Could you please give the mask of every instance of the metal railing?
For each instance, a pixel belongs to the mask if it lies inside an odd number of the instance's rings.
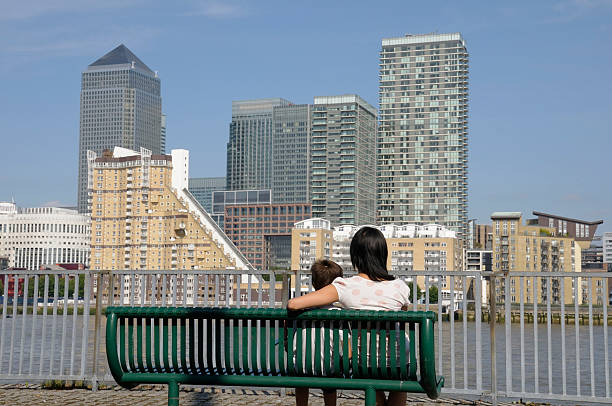
[[[436,338],[436,369],[447,378],[444,393],[490,398],[496,403],[498,397],[610,403],[610,342],[608,338],[611,321],[608,311],[611,273],[527,272],[512,272],[508,275],[474,271],[407,271],[393,273],[413,287],[411,310],[431,310],[437,313]],[[112,381],[106,362],[104,336],[105,317],[103,311],[108,305],[143,306],[179,306],[282,307],[290,295],[303,294],[313,289],[310,275],[303,271],[288,272],[219,270],[161,271],[88,271],[0,271],[0,381],[42,382],[49,380],[81,380],[91,382]]]

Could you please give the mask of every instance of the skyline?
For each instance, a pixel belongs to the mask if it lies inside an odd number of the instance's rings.
[[[431,4],[408,7],[399,2],[389,2],[385,10],[369,8],[368,3],[298,6],[272,2],[184,2],[171,11],[158,2],[143,12],[139,2],[108,2],[104,5],[66,1],[45,12],[44,2],[24,5],[3,3],[0,49],[0,69],[6,82],[0,108],[6,118],[0,121],[0,132],[10,153],[0,163],[0,200],[15,200],[21,208],[47,204],[75,205],[80,73],[97,58],[122,43],[161,75],[163,112],[168,115],[167,149],[184,148],[191,150],[191,177],[225,176],[225,145],[229,137],[232,101],[268,97],[283,97],[297,104],[311,103],[315,96],[356,93],[378,108],[378,55],[382,38],[435,31],[463,33],[470,53],[469,136],[468,180],[469,188],[468,217],[489,224],[492,211],[521,211],[528,218],[533,210],[588,220],[604,219],[600,232],[611,230],[612,182],[605,180],[607,155],[612,149],[611,100],[606,97],[612,86],[606,79],[612,57],[605,52],[612,37],[612,1],[555,1],[534,5],[491,6]],[[47,176],[39,178],[41,162]],[[121,27],[130,18],[130,29]],[[69,21],[70,28],[56,28]],[[396,7],[397,13],[384,13]]]

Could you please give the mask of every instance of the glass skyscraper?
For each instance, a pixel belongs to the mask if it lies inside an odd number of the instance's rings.
[[[214,191],[225,190],[226,184],[226,177],[203,177],[201,178],[189,178],[188,183],[188,189],[189,191],[210,215],[212,212],[212,195]]]
[[[227,145],[227,190],[270,189],[272,182],[272,164],[273,158],[272,149],[273,127],[272,120],[274,107],[290,105],[289,101],[279,98],[262,99],[239,101],[232,101],[232,121],[230,125],[230,136]]]
[[[311,105],[306,105],[275,106],[273,110],[272,175],[273,203],[302,203],[309,202],[310,187],[309,180],[310,161],[309,157],[310,139],[310,119]]]
[[[333,225],[349,224],[354,225],[375,224],[376,217],[376,109],[360,97],[354,94],[347,95],[315,97],[312,108],[311,135],[311,196],[313,217],[326,218]]]
[[[465,41],[459,33],[443,34],[407,35],[403,37],[383,39],[380,60],[379,112],[377,182],[378,223],[419,224],[437,223],[458,232],[460,237],[465,237],[467,223],[468,93],[468,54]]]
[[[137,150],[142,146],[155,154],[163,154],[165,147],[165,129],[162,134],[162,122],[160,87],[160,80],[157,74],[150,69],[126,47],[122,44],[94,62],[82,74],[80,113],[80,122],[78,184],[78,208],[80,212],[88,212],[88,197],[87,182],[88,172],[87,151],[91,150],[100,156],[104,150],[111,150],[116,146]]]

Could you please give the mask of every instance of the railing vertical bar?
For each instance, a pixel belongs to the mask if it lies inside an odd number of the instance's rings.
[[[80,275],[77,273],[74,278],[75,279],[74,283],[73,302],[73,312],[72,331],[71,344],[70,367],[70,375],[74,375],[74,364],[76,345],[76,334],[78,317],[78,311],[79,283]]]
[[[525,393],[525,340],[524,317],[524,277],[519,277],[520,283],[520,348],[521,370],[521,393]]]
[[[270,274],[269,291],[269,307],[271,308],[275,307],[276,302],[275,295],[275,290],[276,276],[275,274],[272,270]]]
[[[64,374],[64,354],[66,338],[67,321],[68,311],[69,283],[69,279],[70,279],[68,274],[64,274],[64,291],[62,323],[62,336],[61,340],[60,363],[60,374]]]
[[[561,312],[560,316],[561,332],[561,345],[562,349],[561,351],[562,373],[562,386],[563,396],[567,395],[567,383],[566,352],[566,348],[565,325],[565,278],[563,278],[561,285]]]
[[[204,278],[204,302],[203,304],[206,308],[209,304],[209,281],[210,277],[209,275],[205,275]]]
[[[230,275],[226,275],[225,282],[225,306],[230,308],[231,304],[231,297],[232,283],[232,279]]]
[[[25,337],[26,323],[28,307],[27,302],[28,304],[29,288],[29,274],[24,274],[23,296],[22,307],[21,337],[20,348],[19,361],[18,374],[21,375],[22,371],[24,356],[24,349]]]
[[[120,301],[119,305],[124,307],[125,303],[125,292],[124,294],[125,287],[125,283],[126,275],[124,274],[120,274],[118,275],[119,281],[119,291],[120,289],[119,296]],[[110,293],[110,295],[114,296],[114,288]]]
[[[174,274],[171,279],[172,281],[172,303],[171,301],[172,307],[176,307],[177,297],[177,292],[178,288],[177,281],[177,276],[178,275]],[[173,326],[174,328],[174,323]]]
[[[151,290],[150,295],[151,293],[150,302],[151,306],[157,306],[158,304],[158,284],[157,282],[159,278],[159,274],[153,274],[155,275],[151,275]]]
[[[84,378],[86,367],[88,342],[89,336],[89,324],[91,281],[91,276],[89,271],[85,271],[84,290],[84,298],[83,321],[82,337],[81,360],[81,369],[80,376]]]
[[[28,372],[31,376],[33,373],[33,366],[34,344],[36,340],[34,338],[38,336],[36,329],[37,325],[38,302],[39,280],[39,276],[37,273],[34,277],[33,302],[32,311],[32,324],[31,335],[30,352]]]
[[[258,294],[257,293],[258,299],[258,307],[262,307],[263,300],[262,295],[263,297],[263,277],[260,275],[258,279],[258,286],[257,290]]]
[[[188,275],[187,275],[183,273],[180,277],[180,279],[182,282],[183,289],[182,290],[182,306],[187,306],[188,304],[188,288],[189,280]],[[183,334],[184,332],[180,333]],[[185,367],[184,364],[183,367]]]
[[[140,276],[139,295],[140,293],[140,306],[144,308],[147,291],[147,283],[148,275],[142,274]]]
[[[475,339],[476,359],[476,388],[479,393],[482,392],[482,339],[481,335],[482,333],[481,329],[482,315],[482,276],[479,275],[474,278],[475,286],[475,327],[476,335]]]
[[[0,370],[3,370],[2,366],[3,364],[3,356],[4,352],[3,351],[5,339],[4,341],[4,333],[6,330],[7,310],[8,306],[8,289],[9,275],[7,274],[2,275],[4,288],[3,289],[2,314],[0,333]]]
[[[456,387],[455,364],[455,330],[454,326],[455,304],[455,281],[454,276],[450,276],[450,284],[449,288],[450,294],[449,316],[450,326],[450,330],[449,334],[450,338],[450,355],[451,385],[452,389]],[[414,286],[416,286],[416,279],[413,279]]]
[[[194,307],[198,306],[199,302],[198,298],[199,296],[199,280],[200,276],[197,274],[193,274],[193,284],[192,293],[193,307]]]
[[[595,381],[594,358],[594,348],[593,325],[593,299],[592,284],[593,278],[587,276],[588,284],[588,300],[589,322],[589,345],[590,355],[589,353],[590,361],[590,376],[591,396],[595,397]]]
[[[166,274],[161,275],[163,276],[161,281],[162,285],[161,290],[162,288],[161,297],[161,304],[162,308],[167,306],[167,283],[168,283]]]
[[[505,332],[505,338],[506,360],[505,364],[506,388],[506,393],[512,392],[512,353],[511,312],[511,300],[510,289],[511,279],[504,275],[504,285],[505,289],[504,306],[505,314],[504,318]]]
[[[438,298],[438,367],[437,367],[440,374],[443,374],[443,356],[442,358],[443,350],[443,331],[442,327],[443,323],[442,316],[442,299],[441,295],[442,291],[441,287],[442,287],[441,283],[442,275],[437,276]]]
[[[609,368],[610,364],[609,361],[608,338],[608,315],[609,287],[609,277],[605,277],[603,285],[604,285],[603,312],[603,316],[604,324],[603,330],[604,336],[604,354],[605,376],[605,389],[606,397],[610,399],[610,375]]]
[[[241,298],[241,286],[240,276],[237,276],[237,281],[236,286],[237,284],[236,291],[237,292],[236,295],[235,302],[238,308],[239,307],[240,307],[242,303]]]
[[[130,277],[130,283],[129,300],[130,306],[134,306],[135,301],[136,287],[135,289],[136,274],[132,274]],[[111,287],[111,293],[112,291],[112,285]]]
[[[430,302],[429,287],[430,283],[429,280],[429,276],[426,276],[424,277],[425,281],[425,302],[426,306],[425,310],[428,311],[430,306]]]
[[[539,277],[533,277],[533,322],[534,344],[534,392],[539,394],[539,352],[538,325],[538,302],[540,294],[538,286]]]
[[[52,326],[51,333],[52,341],[51,339],[50,357],[49,374],[52,375],[53,373],[54,356],[55,350],[55,340],[57,320],[57,305],[59,290],[59,275],[55,273],[54,278],[53,300],[52,321]]]
[[[417,309],[418,297],[417,293],[418,293],[417,283],[417,279],[415,276],[412,280],[412,285],[414,288],[411,293],[412,293],[413,297],[412,301],[413,307],[413,311],[416,311]]]
[[[579,324],[579,315],[580,317],[578,302],[579,302],[580,288],[580,284],[578,279],[575,277],[573,278],[574,284],[574,309],[575,315],[574,319],[575,329],[575,344],[576,352],[575,350],[576,362],[576,395],[581,397],[581,384],[580,357]]]
[[[46,339],[46,327],[47,307],[48,299],[49,279],[49,275],[45,275],[44,283],[43,302],[42,324],[41,339],[40,356],[39,375],[42,375],[43,369],[44,359],[44,355],[46,351],[45,343]],[[1,363],[0,365],[0,371],[1,369]]]
[[[547,280],[547,336],[548,375],[548,393],[552,395],[552,342],[551,319],[551,292],[552,278],[548,277]]]
[[[214,301],[214,306],[217,307],[219,306],[219,295],[220,297],[219,288],[220,290],[219,275],[217,274],[215,274],[215,282]]]
[[[249,274],[248,276],[247,289],[247,306],[248,308],[252,307],[252,281],[253,275]]]
[[[467,308],[467,279],[464,275],[462,278],[462,308],[463,330],[463,347],[464,381],[464,389],[468,390],[468,340],[467,319],[468,315]]]

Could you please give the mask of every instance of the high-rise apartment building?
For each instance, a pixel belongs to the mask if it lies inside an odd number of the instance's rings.
[[[272,176],[272,198],[275,203],[304,203],[309,202],[310,186],[310,161],[309,157],[310,139],[310,105],[290,105],[273,107]]]
[[[261,99],[240,101],[232,101],[232,121],[230,125],[230,134],[227,146],[227,190],[270,189],[272,182],[272,164],[274,157],[272,152],[273,138],[273,108],[279,106],[289,106],[290,102],[280,98]]]
[[[377,110],[357,95],[330,96],[315,97],[312,109],[311,150],[311,196],[313,216],[330,220],[332,226],[344,224],[374,224],[376,220],[376,122]]]
[[[78,212],[86,212],[88,195],[87,184],[88,167],[87,150],[100,154],[105,150],[111,150],[116,146],[132,149],[143,147],[155,154],[163,153],[165,148],[165,136],[162,136],[162,122],[160,87],[160,80],[157,74],[150,69],[126,47],[122,44],[88,66],[82,74],[80,110],[80,122],[78,184]]]
[[[210,215],[212,212],[212,195],[214,191],[224,190],[226,186],[226,177],[203,177],[201,178],[189,178],[188,186],[189,192],[193,195]]]
[[[188,150],[174,150],[168,155],[153,154],[144,148],[139,152],[117,147],[112,152],[99,157],[89,150],[89,185],[91,200],[91,268],[98,270],[140,269],[145,270],[175,269],[179,270],[202,269],[253,269],[250,264],[216,224],[187,189],[188,179]]]
[[[406,223],[423,224],[436,223],[457,231],[460,238],[465,238],[467,222],[467,171],[468,141],[467,121],[468,111],[468,54],[465,42],[459,33],[445,34],[408,35],[401,37],[383,39],[380,61],[379,113],[377,179],[378,223]]]

